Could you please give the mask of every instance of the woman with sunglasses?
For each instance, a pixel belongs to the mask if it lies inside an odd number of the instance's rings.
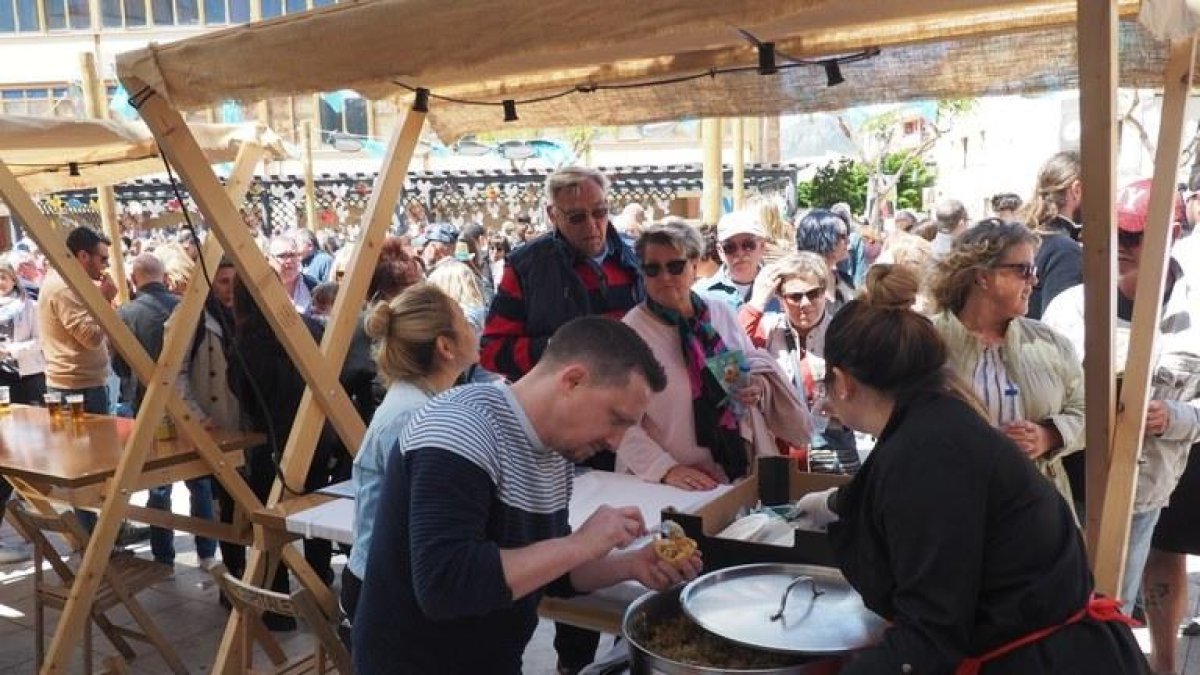
[[[739,311],[739,321],[756,347],[765,349],[774,356],[798,394],[813,408],[823,398],[821,382],[825,374],[824,352],[826,331],[833,314],[828,308],[826,293],[828,270],[825,259],[808,251],[792,254],[765,268],[756,281],[750,300]],[[834,419],[825,429],[815,429],[808,453],[808,467],[813,472],[851,474],[858,470],[859,462],[854,434]],[[778,299],[783,308],[781,312],[764,311],[770,299]]]
[[[1023,225],[990,219],[982,221],[957,238],[950,253],[936,265],[931,290],[939,311],[932,320],[949,348],[950,365],[973,389],[986,408],[990,421],[1017,444],[1061,493],[1069,505],[1073,505],[1070,483],[1061,463],[1063,456],[1082,449],[1084,442],[1084,406],[1083,375],[1078,357],[1067,339],[1039,321],[1025,318],[1037,279],[1037,269],[1034,262],[1040,238]]]
[[[748,474],[752,455],[776,452],[772,433],[795,443],[809,438],[809,421],[806,407],[795,395],[782,372],[768,354],[755,349],[727,303],[692,292],[697,267],[704,245],[698,231],[680,220],[674,218],[647,228],[634,245],[640,262],[648,298],[625,315],[624,321],[646,341],[666,372],[668,384],[664,391],[654,395],[642,421],[627,433],[617,451],[617,471],[629,471],[646,480],[663,483],[687,490],[706,490]],[[708,365],[715,358],[740,349],[751,371],[738,377],[731,393],[727,393]]]

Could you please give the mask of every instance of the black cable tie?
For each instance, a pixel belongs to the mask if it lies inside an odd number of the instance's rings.
[[[129,97],[128,102],[135,110],[140,110],[141,106],[155,93],[151,87],[147,85],[133,95]]]

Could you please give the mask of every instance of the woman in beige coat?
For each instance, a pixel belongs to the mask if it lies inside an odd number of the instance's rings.
[[[937,264],[931,290],[939,311],[932,319],[948,346],[950,366],[971,386],[995,426],[1017,444],[1073,507],[1070,485],[1061,463],[1062,457],[1084,447],[1084,400],[1082,367],[1069,341],[1039,321],[1024,318],[1038,273],[1034,261],[1039,238],[1024,226],[991,219],[982,221],[956,239],[951,253]]]

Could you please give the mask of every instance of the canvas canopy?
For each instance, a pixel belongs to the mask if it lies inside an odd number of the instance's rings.
[[[163,166],[154,137],[143,124],[113,121],[14,116],[0,116],[0,158],[30,193],[41,193],[114,184],[140,176],[162,172]],[[281,138],[263,125],[250,123],[236,125],[194,124],[190,126],[209,160],[214,163],[233,161],[242,142],[253,141],[265,148],[267,157],[284,160],[290,155]],[[70,163],[76,163],[78,175],[71,175]]]
[[[529,99],[597,84],[630,84],[758,63],[756,50],[738,30],[775,43],[779,53],[799,58],[822,58],[878,46],[880,56],[842,67],[846,84],[828,88],[822,67],[793,68],[767,77],[751,71],[655,87],[576,93],[540,103],[518,103],[516,126],[539,127],[639,123],[693,116],[759,115],[843,108],[864,103],[1035,92],[1076,87],[1075,0],[743,0],[705,4],[692,0],[457,0],[368,0],[332,6],[119,55],[118,74],[145,83],[183,110],[231,99],[249,102],[273,97],[351,88],[370,98],[411,96],[402,85],[431,89],[430,121],[445,141],[468,132],[503,127],[502,99]],[[1147,88],[1160,85],[1166,48],[1134,21],[1143,2],[1122,0],[1121,84]],[[495,105],[482,106],[438,100],[438,95]],[[1184,6],[1184,0],[1153,0],[1157,7]]]

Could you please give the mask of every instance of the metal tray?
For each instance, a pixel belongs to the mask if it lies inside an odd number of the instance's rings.
[[[836,655],[870,646],[879,640],[887,625],[883,619],[866,608],[858,594],[836,568],[806,565],[773,563],[737,566],[709,573],[690,582],[681,593],[680,602],[686,614],[706,630],[745,646],[800,655]],[[777,620],[771,618],[779,611],[786,594],[786,606]],[[795,582],[806,577],[812,582]]]

